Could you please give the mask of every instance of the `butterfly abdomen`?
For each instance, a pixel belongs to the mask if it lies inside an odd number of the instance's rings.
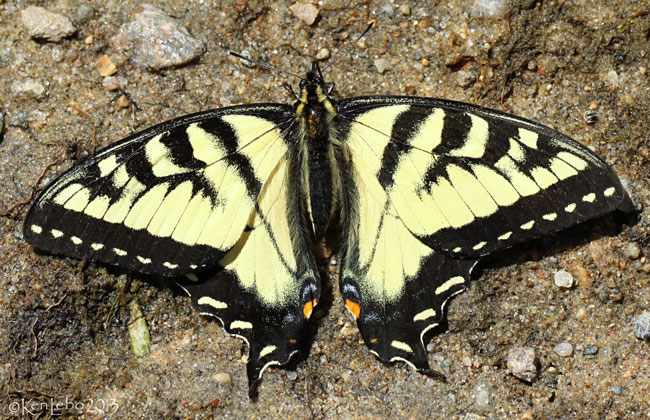
[[[296,113],[301,129],[301,137],[304,163],[302,168],[306,173],[304,178],[305,186],[303,190],[307,192],[307,208],[310,218],[313,232],[316,238],[322,238],[325,234],[335,209],[336,191],[333,172],[337,165],[333,165],[335,159],[332,148],[332,121],[335,115],[335,110],[318,79],[311,75],[302,87],[300,99],[296,106]]]

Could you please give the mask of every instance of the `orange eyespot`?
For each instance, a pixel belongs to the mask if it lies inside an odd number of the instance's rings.
[[[356,303],[348,299],[346,299],[346,303],[345,301],[346,306],[355,317],[355,319],[358,319],[360,314],[360,306]]]
[[[316,299],[306,303],[303,307],[303,312],[305,319],[309,319],[315,305],[316,305],[317,301]]]

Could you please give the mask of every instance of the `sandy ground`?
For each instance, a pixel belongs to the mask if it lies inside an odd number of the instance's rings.
[[[199,317],[185,296],[150,279],[134,280],[125,290],[126,276],[101,266],[37,253],[21,239],[22,222],[30,195],[89,151],[170,117],[235,103],[292,100],[281,84],[297,80],[242,64],[226,54],[227,49],[243,52],[280,68],[300,73],[323,47],[336,54],[374,18],[379,27],[325,74],[339,97],[385,93],[445,97],[508,111],[549,124],[593,148],[615,168],[637,204],[650,204],[649,68],[650,4],[639,0],[512,1],[507,16],[485,17],[472,1],[412,1],[408,8],[386,1],[320,2],[318,22],[308,27],[288,10],[290,3],[253,1],[152,1],[206,44],[206,52],[197,62],[158,71],[142,70],[114,51],[108,42],[138,4],[90,0],[83,8],[71,0],[38,4],[75,19],[77,34],[57,42],[32,41],[20,21],[20,12],[32,2],[0,0],[0,107],[5,123],[0,149],[0,241],[0,417],[23,418],[206,419],[210,418],[323,419],[443,418],[448,419],[650,419],[650,343],[633,337],[632,319],[650,309],[649,210],[642,210],[638,224],[629,227],[610,217],[484,261],[471,288],[449,304],[448,330],[434,337],[428,348],[432,366],[448,375],[447,383],[429,379],[403,366],[383,366],[366,350],[336,291],[331,309],[325,311],[309,357],[293,372],[272,369],[265,374],[256,403],[248,400],[242,342],[227,335],[218,324]],[[135,296],[150,328],[152,347],[148,357],[134,357],[129,343],[127,301]],[[521,345],[536,349],[539,375],[530,385],[509,375],[505,365],[508,350]],[[95,64],[104,53],[117,63],[117,75],[127,82],[120,92],[105,90]],[[572,289],[559,289],[552,280],[559,268],[571,272],[577,283]],[[45,92],[20,93],[15,83],[29,78],[41,84]],[[564,341],[574,346],[570,357],[558,356],[553,348]],[[598,115],[594,124],[586,124],[586,112]],[[598,347],[595,355],[584,354],[589,345]],[[105,322],[117,302],[117,315]]]

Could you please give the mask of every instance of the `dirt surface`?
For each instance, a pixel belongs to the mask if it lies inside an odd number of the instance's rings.
[[[385,1],[362,1],[352,6],[342,1],[319,1],[319,18],[309,27],[292,14],[289,3],[253,1],[152,1],[206,45],[202,57],[183,66],[151,71],[137,67],[108,42],[139,4],[114,1],[36,2],[0,0],[0,110],[5,116],[0,150],[0,330],[0,417],[17,418],[206,419],[210,418],[321,419],[516,419],[650,419],[650,342],[636,339],[631,331],[634,318],[650,308],[650,139],[647,128],[650,123],[650,6],[647,1],[615,0],[511,1],[508,14],[487,15],[477,5],[490,2],[424,1],[396,4]],[[334,304],[325,312],[309,356],[294,372],[272,369],[265,374],[257,402],[248,399],[243,343],[196,313],[186,297],[152,279],[132,279],[103,266],[37,253],[22,240],[22,222],[32,195],[78,159],[129,134],[175,116],[235,103],[293,101],[281,84],[298,82],[281,74],[245,65],[226,54],[229,49],[302,75],[315,54],[337,56],[373,18],[379,26],[325,73],[328,81],[335,83],[337,97],[387,93],[439,97],[471,102],[539,120],[590,146],[615,168],[637,205],[645,206],[636,225],[630,227],[611,217],[494,257],[483,263],[471,288],[449,304],[448,330],[434,337],[428,348],[432,366],[448,375],[446,383],[424,377],[402,365],[384,366],[367,351],[334,286]],[[56,43],[30,39],[19,13],[32,4],[69,17],[78,31]],[[152,345],[149,356],[134,357],[128,334],[128,301],[138,300],[150,330]],[[508,350],[521,346],[534,348],[538,361],[538,376],[530,385],[513,377],[505,367]],[[122,90],[107,91],[96,64],[105,53],[115,63]],[[572,273],[577,285],[569,289],[557,288],[552,279],[560,268]],[[559,356],[553,349],[563,341],[573,346],[570,356]],[[106,323],[111,307],[119,310]]]

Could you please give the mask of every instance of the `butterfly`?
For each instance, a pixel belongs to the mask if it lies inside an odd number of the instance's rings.
[[[340,244],[340,291],[345,305],[355,318],[366,347],[383,362],[404,362],[421,372],[433,375],[424,345],[424,335],[443,321],[446,302],[466,288],[474,265],[483,256],[630,205],[630,200],[613,170],[592,151],[553,129],[517,116],[464,103],[438,99],[400,96],[367,96],[338,100],[332,98],[316,61],[301,82],[294,104],[255,104],[227,107],[184,116],[134,134],[75,164],[42,191],[26,215],[23,237],[34,247],[57,254],[114,265],[139,272],[187,279],[178,281],[200,313],[218,318],[227,331],[248,343],[247,371],[251,396],[268,366],[286,365],[299,350],[310,318],[321,297],[321,282],[314,250],[325,236],[336,233]]]

